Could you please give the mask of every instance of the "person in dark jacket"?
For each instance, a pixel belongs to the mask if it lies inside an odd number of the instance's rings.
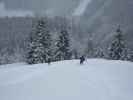
[[[86,57],[82,56],[80,58],[80,64],[83,64],[85,60],[85,58]]]

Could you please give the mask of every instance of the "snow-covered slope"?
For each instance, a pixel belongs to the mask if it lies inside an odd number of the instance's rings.
[[[25,64],[20,64],[6,65],[0,66],[0,100],[133,100],[133,94],[132,96],[133,90],[133,77],[132,79],[133,73],[133,63],[128,62],[116,61],[108,61],[100,59],[99,60],[95,59],[91,59],[93,60],[87,60],[85,64],[83,65],[79,65],[79,61],[77,60],[68,61],[64,61],[53,63],[52,64],[48,66],[47,64],[39,64],[30,66]]]

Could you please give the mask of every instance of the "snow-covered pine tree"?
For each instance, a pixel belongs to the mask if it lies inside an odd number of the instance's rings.
[[[27,63],[32,64],[42,63],[47,62],[50,57],[51,59],[51,51],[52,53],[51,48],[51,40],[52,42],[51,36],[48,30],[47,23],[48,22],[44,19],[40,19],[37,23],[36,27],[33,30],[30,37],[28,47],[27,59]]]
[[[71,54],[70,45],[70,41],[69,34],[67,30],[62,30],[59,35],[59,39],[57,41],[56,46],[55,59],[56,61],[65,60],[70,60],[71,58]]]
[[[133,63],[133,50],[132,49],[128,49],[128,51],[126,52],[128,52],[127,56],[127,60],[130,61],[132,61]]]
[[[112,42],[108,49],[108,55],[109,59],[116,60],[125,60],[127,55],[126,49],[126,45],[124,40],[122,32],[120,28],[120,26],[116,31],[116,33]]]
[[[77,50],[75,49],[73,49],[72,52],[72,59],[78,59],[79,57],[78,58],[79,55]]]
[[[94,56],[95,49],[94,51],[94,45],[92,37],[89,37],[88,41],[87,42],[87,46],[85,51],[85,55],[89,58],[93,58]]]
[[[95,55],[94,53],[95,58],[104,58],[105,57],[103,49],[99,47],[98,46],[96,50],[95,51]]]

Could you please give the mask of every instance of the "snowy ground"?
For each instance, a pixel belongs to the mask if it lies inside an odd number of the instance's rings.
[[[100,59],[99,60],[93,59],[92,60],[88,60],[84,65],[79,65],[79,61],[74,60],[72,61],[65,61],[53,63],[49,66],[46,64],[42,64],[34,65],[30,66],[25,64],[16,64],[0,66],[0,100],[133,100],[133,63],[128,62],[116,61],[108,61]]]

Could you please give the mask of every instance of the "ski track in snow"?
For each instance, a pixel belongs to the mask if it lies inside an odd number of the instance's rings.
[[[84,65],[80,65],[78,60],[64,61],[56,62],[51,64],[50,66],[46,64],[42,64],[32,65],[31,66],[24,64],[16,64],[8,65],[4,66],[0,66],[0,100],[133,100],[133,94],[132,96],[133,90],[133,78],[132,80],[133,72],[133,63],[129,62],[117,61],[110,61],[99,59],[93,59],[91,60],[87,60]]]
[[[73,16],[79,16],[83,14],[86,9],[88,5],[91,1],[92,0],[81,0],[79,5],[74,11]]]

